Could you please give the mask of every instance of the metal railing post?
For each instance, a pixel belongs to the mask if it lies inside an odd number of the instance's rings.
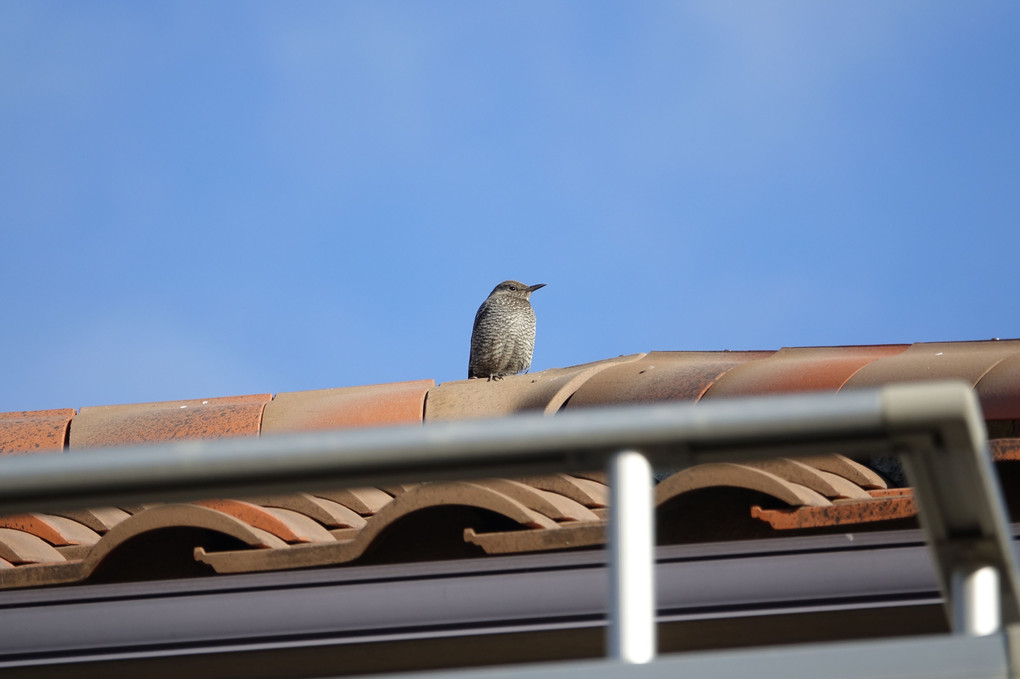
[[[610,593],[609,610],[608,651],[611,658],[628,663],[648,663],[654,658],[656,649],[654,566],[654,516],[652,471],[649,462],[640,452],[625,450],[613,455],[609,463],[610,505],[609,538]]]
[[[952,628],[955,633],[970,636],[985,636],[999,632],[1001,628],[1001,614],[1000,579],[998,570],[991,565],[974,565],[960,567],[953,575],[951,589],[953,620]]]

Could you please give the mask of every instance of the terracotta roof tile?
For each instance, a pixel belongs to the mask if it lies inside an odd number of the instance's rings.
[[[14,564],[59,563],[65,560],[56,549],[40,537],[21,530],[0,527],[0,557]],[[3,571],[6,572],[16,572],[19,568],[14,571]]]
[[[724,352],[650,352],[636,360],[609,366],[578,387],[566,406],[570,408],[619,403],[640,403],[675,400],[698,401],[719,379],[738,366],[759,361],[772,355],[772,351],[752,351]]]
[[[262,420],[262,433],[305,431],[325,429],[422,423],[426,393],[436,384],[432,379],[408,382],[285,393],[278,394],[266,407]]]
[[[555,529],[559,527],[556,521],[499,491],[472,482],[410,484],[376,513],[352,538],[330,544],[296,545],[288,549],[252,550],[229,552],[196,552],[199,559],[211,565],[219,572],[240,572],[329,565],[349,562],[359,557],[393,526],[410,516],[424,510],[442,507],[482,508],[493,515],[501,516],[519,525],[535,529]]]
[[[877,360],[861,369],[846,384],[847,388],[873,387],[895,382],[941,379],[961,379],[975,386],[1001,362],[1020,356],[1020,340],[997,341],[932,343],[917,343],[898,355]],[[977,390],[983,406],[986,398],[990,398],[997,417],[1020,418],[1020,402],[1015,384],[1011,389],[1001,381],[1011,373],[1006,368],[1001,377],[992,378],[985,390]]]
[[[495,490],[523,504],[529,508],[540,512],[556,521],[599,521],[599,517],[583,505],[556,493],[541,490],[521,482],[505,479],[479,479],[476,484]]]
[[[294,493],[296,494],[253,498],[245,498],[245,502],[266,507],[285,509],[302,514],[331,529],[340,528],[351,528],[360,529],[366,524],[366,520],[355,510],[340,503],[307,493]]]
[[[880,475],[865,466],[839,454],[811,456],[799,458],[800,462],[811,466],[819,470],[835,474],[865,489],[885,489],[887,485]]]
[[[378,488],[356,488],[330,491],[317,491],[316,495],[333,501],[349,508],[360,515],[365,516],[374,514],[391,501],[393,496]]]
[[[425,416],[426,421],[436,421],[501,416],[530,411],[540,411],[550,415],[555,413],[588,381],[603,371],[617,365],[634,362],[642,358],[645,354],[637,354],[587,364],[529,374],[508,377],[493,381],[479,379],[445,382],[430,391],[426,401]]]
[[[997,363],[986,373],[980,378],[975,387],[984,411],[985,418],[990,420],[1005,419],[1020,419],[1020,351],[1015,355],[1008,357]]]
[[[81,510],[65,510],[56,513],[60,516],[73,520],[98,533],[104,533],[123,520],[129,517],[129,513],[121,509],[112,507],[106,507]]]
[[[876,346],[784,348],[765,358],[740,364],[720,377],[704,395],[708,398],[820,390],[837,391],[855,374],[865,366],[881,358],[898,355],[907,349],[907,345],[879,345]]]
[[[823,495],[805,486],[788,480],[770,472],[743,464],[731,463],[711,463],[694,466],[676,473],[659,483],[655,490],[655,503],[660,505],[681,494],[700,489],[725,486],[748,489],[773,496],[790,505],[824,507],[832,504]]]
[[[288,543],[309,542],[332,542],[333,538],[323,527],[308,517],[295,511],[273,507],[266,507],[239,500],[208,500],[191,503],[196,505],[209,508],[229,515],[251,526],[271,534]]]
[[[35,513],[18,515],[0,516],[0,527],[22,531],[36,536],[57,547],[73,545],[91,545],[97,543],[100,537],[96,532],[81,524],[65,517]]]
[[[242,396],[82,408],[71,423],[69,448],[78,448],[149,443],[186,439],[215,439],[259,435],[263,407],[272,398],[268,393]]]
[[[804,486],[828,498],[841,498],[862,499],[871,497],[866,490],[839,475],[823,471],[801,461],[787,458],[777,458],[771,460],[749,461],[742,464],[763,470]]]
[[[607,525],[604,521],[597,523],[582,523],[574,525],[565,525],[555,532],[538,530],[514,531],[505,531],[489,533],[477,533],[473,528],[466,528],[464,532],[465,541],[480,547],[488,554],[505,554],[586,547],[605,544],[607,534]]]
[[[875,492],[871,498],[860,500],[837,501],[826,507],[802,507],[786,509],[764,509],[758,505],[751,508],[752,517],[768,522],[776,530],[788,530],[855,525],[916,517],[916,504],[909,488]]]
[[[1020,438],[1004,438],[1002,439],[994,439],[989,441],[989,447],[995,461],[1015,461],[1020,460]]]
[[[547,476],[523,478],[522,482],[539,489],[554,492],[569,498],[589,508],[600,508],[608,506],[608,488],[603,484],[566,474],[557,474]]]
[[[75,413],[73,409],[47,410],[0,413],[0,455],[13,453],[30,452],[58,451],[63,449],[66,442],[68,426]]]

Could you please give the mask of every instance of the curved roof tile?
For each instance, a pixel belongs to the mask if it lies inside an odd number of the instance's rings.
[[[503,416],[528,411],[538,411],[554,415],[581,386],[603,371],[617,365],[638,361],[645,354],[637,354],[565,368],[551,369],[536,373],[512,376],[497,380],[470,379],[443,383],[430,391],[425,403],[425,421],[435,421]]]
[[[388,384],[281,393],[266,405],[262,420],[262,433],[305,431],[325,429],[419,423],[423,420],[425,397],[435,384],[432,379]]]
[[[744,465],[763,470],[785,479],[804,486],[828,498],[845,498],[862,499],[871,497],[865,489],[838,475],[823,471],[801,461],[787,458],[775,458],[777,459],[743,462]]]
[[[570,475],[561,473],[547,476],[527,477],[519,480],[533,487],[563,495],[588,508],[602,508],[608,506],[608,489],[604,484]]]
[[[828,506],[832,503],[819,493],[805,486],[790,481],[770,472],[743,464],[731,463],[708,463],[694,466],[678,472],[663,480],[655,489],[655,505],[661,505],[679,495],[694,490],[713,487],[734,487],[747,489],[770,495],[792,506]]]
[[[880,475],[871,469],[840,454],[829,454],[803,457],[799,458],[800,462],[811,466],[819,470],[835,474],[865,489],[885,489],[887,485]]]
[[[196,551],[196,557],[221,573],[332,565],[349,562],[361,556],[383,532],[405,517],[425,509],[455,505],[485,509],[510,519],[522,526],[544,529],[557,529],[558,525],[555,520],[494,489],[473,482],[420,483],[409,487],[374,515],[362,529],[348,539],[328,544],[298,545],[282,549],[218,552]]]
[[[0,558],[15,564],[29,564],[62,562],[66,559],[52,546],[41,538],[28,532],[16,529],[0,527]]]
[[[723,375],[707,391],[706,398],[824,390],[837,391],[855,374],[865,366],[881,358],[897,355],[907,349],[907,345],[879,345],[875,346],[784,348],[763,359],[743,363]]]
[[[599,517],[583,505],[559,494],[542,490],[518,481],[497,478],[477,480],[473,483],[495,490],[521,503],[528,508],[539,512],[556,521],[599,521]]]
[[[381,489],[369,488],[344,489],[331,491],[316,491],[316,495],[342,505],[363,516],[373,515],[392,500],[392,496]]]
[[[69,448],[98,447],[161,442],[185,439],[213,439],[259,435],[263,407],[272,398],[267,394],[109,406],[85,407],[71,422]]]
[[[1003,361],[1014,359],[1020,355],[1020,340],[993,340],[974,342],[920,343],[912,345],[901,354],[877,360],[863,368],[846,383],[846,388],[873,387],[895,382],[941,379],[961,379],[975,387]],[[992,378],[985,390],[976,390],[984,407],[986,398],[990,398],[997,415],[1006,418],[1020,418],[1020,394],[1015,386],[1011,389]]]
[[[37,513],[17,515],[0,516],[0,527],[18,530],[34,535],[57,547],[76,545],[90,546],[98,542],[100,536],[94,531],[76,521],[64,517]]]
[[[1008,419],[1020,419],[1020,350],[1014,355],[1010,356],[997,363],[980,378],[975,387],[983,408],[985,418],[989,420]]]
[[[68,426],[75,413],[74,409],[58,409],[54,410],[28,411],[0,413],[0,455],[27,452],[61,451],[66,444]]]
[[[334,501],[307,493],[294,493],[296,494],[253,498],[244,498],[248,503],[284,509],[300,513],[329,528],[350,528],[359,529],[365,526],[366,521],[361,515],[351,508]]]
[[[288,543],[325,542],[333,542],[333,537],[322,526],[310,518],[295,511],[273,507],[265,507],[244,501],[236,500],[207,500],[190,503],[198,506],[211,508],[229,515],[252,527],[265,531]]]
[[[640,403],[675,400],[698,401],[715,382],[730,371],[744,364],[758,361],[772,355],[771,351],[717,352],[652,352],[642,356],[637,360],[607,367],[578,387],[567,404],[569,408],[622,403]]]

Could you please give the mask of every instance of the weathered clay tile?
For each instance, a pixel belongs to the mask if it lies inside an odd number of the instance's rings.
[[[272,398],[268,393],[242,396],[82,408],[71,424],[69,448],[79,448],[152,443],[188,439],[216,439],[259,435],[263,407]]]
[[[928,343],[913,344],[900,354],[879,359],[863,367],[847,381],[845,388],[876,387],[891,383],[908,381],[958,379],[975,385],[1000,362],[1020,355],[1020,339],[997,341]]]
[[[608,488],[603,484],[561,473],[555,474],[522,478],[520,481],[538,489],[550,491],[567,497],[589,508],[599,508],[608,506]]]
[[[585,547],[604,544],[607,539],[607,523],[602,521],[597,523],[562,524],[557,531],[539,530],[505,531],[490,533],[478,533],[471,528],[465,528],[464,533],[465,541],[482,547],[487,554],[508,554]]]
[[[838,501],[823,507],[802,507],[787,509],[764,509],[759,506],[751,507],[752,517],[768,522],[776,530],[789,530],[854,525],[911,518],[916,516],[916,504],[910,489],[895,489],[884,491],[876,491],[867,499]]]
[[[24,531],[0,527],[0,558],[16,564],[60,563],[66,559],[52,546],[41,538]]]
[[[339,539],[329,544],[315,544],[295,545],[286,549],[252,550],[225,552],[208,552],[196,549],[196,558],[212,566],[217,572],[226,573],[330,565],[349,562],[359,557],[386,531],[405,518],[423,510],[440,507],[478,508],[506,518],[530,529],[562,530],[561,525],[549,517],[496,490],[471,482],[411,484],[370,519],[364,528],[346,539]]]
[[[119,508],[109,507],[81,510],[66,510],[54,511],[57,515],[65,517],[81,524],[98,533],[104,533],[123,520],[129,517],[129,513]]]
[[[787,480],[807,487],[829,498],[849,498],[862,499],[870,497],[866,490],[842,477],[832,473],[823,471],[801,461],[787,458],[777,458],[769,460],[746,461],[744,465],[764,470]]]
[[[712,487],[727,487],[742,488],[768,494],[792,506],[828,506],[832,503],[819,493],[805,486],[787,480],[767,471],[743,464],[731,463],[709,463],[694,466],[671,475],[658,484],[655,489],[655,504],[660,505],[681,494],[695,490]]]
[[[985,418],[989,420],[1007,419],[1012,420],[1020,420],[1020,349],[1016,355],[1008,357],[997,363],[986,373],[979,380],[975,386],[975,390],[980,400]]]
[[[720,377],[707,391],[706,398],[809,391],[837,391],[860,369],[878,359],[899,354],[906,349],[908,345],[878,345],[870,346],[784,348],[765,358],[742,363]]]
[[[989,447],[994,460],[999,461],[1015,461],[1020,460],[1020,438],[1004,438],[1002,439],[993,439],[989,441]]]
[[[717,352],[650,352],[637,360],[610,366],[579,386],[567,404],[566,408],[676,400],[698,401],[715,382],[730,371],[743,364],[760,360],[773,354],[767,351]]]
[[[436,421],[504,416],[524,412],[541,412],[549,415],[554,414],[588,381],[603,371],[617,365],[639,360],[645,354],[637,354],[592,363],[522,375],[510,376],[497,380],[476,379],[446,382],[431,390],[426,400],[425,421]]]
[[[837,475],[867,490],[884,489],[888,486],[878,473],[863,465],[842,455],[836,454],[824,455],[807,456],[798,458],[800,462],[807,464],[817,469]]]
[[[391,501],[393,496],[377,488],[354,488],[329,491],[315,491],[317,496],[328,499],[351,509],[361,515],[366,516],[374,514]]]
[[[325,498],[305,493],[296,493],[292,494],[263,497],[254,497],[244,498],[245,502],[252,504],[285,509],[302,514],[329,528],[361,528],[365,525],[366,521],[360,514],[348,507]]]
[[[596,515],[584,506],[564,496],[538,489],[521,482],[505,479],[494,478],[477,480],[473,483],[493,489],[523,504],[529,508],[542,513],[557,521],[595,521],[599,520]]]
[[[284,393],[279,394],[266,406],[262,421],[262,434],[272,433],[404,424],[421,424],[426,395],[435,384],[432,379],[407,382]]]
[[[36,536],[57,547],[72,545],[93,545],[100,539],[98,534],[82,524],[67,518],[59,516],[35,513],[28,514],[0,516],[0,527],[22,531]]]
[[[248,502],[236,500],[206,500],[192,503],[201,506],[216,510],[234,517],[254,527],[272,534],[288,543],[303,542],[332,542],[333,538],[326,529],[307,516],[294,511],[272,507],[264,507]]]
[[[75,413],[74,409],[60,409],[56,410],[29,411],[0,413],[0,455],[16,453],[61,451],[65,446],[68,426]]]

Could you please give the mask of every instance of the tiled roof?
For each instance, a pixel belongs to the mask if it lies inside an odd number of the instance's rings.
[[[650,352],[493,381],[469,380],[436,384],[431,380],[311,391],[138,404],[0,414],[0,454],[88,454],[88,448],[177,440],[241,437],[319,429],[423,423],[539,411],[549,415],[571,408],[819,390],[836,391],[903,381],[955,378],[970,382],[983,406],[999,471],[1009,471],[1020,457],[1020,340],[873,346],[788,348],[777,351]],[[22,587],[94,580],[129,580],[207,572],[228,573],[583,548],[605,543],[606,479],[598,470],[589,474],[424,484],[111,508],[0,517],[0,587]],[[855,531],[908,526],[916,513],[910,489],[894,488],[874,470],[835,453],[831,455],[745,464],[714,463],[662,475],[656,488],[660,541],[673,543],[790,535],[792,531]],[[1008,499],[1020,505],[1020,493],[1012,493],[1011,473],[1003,475]]]

